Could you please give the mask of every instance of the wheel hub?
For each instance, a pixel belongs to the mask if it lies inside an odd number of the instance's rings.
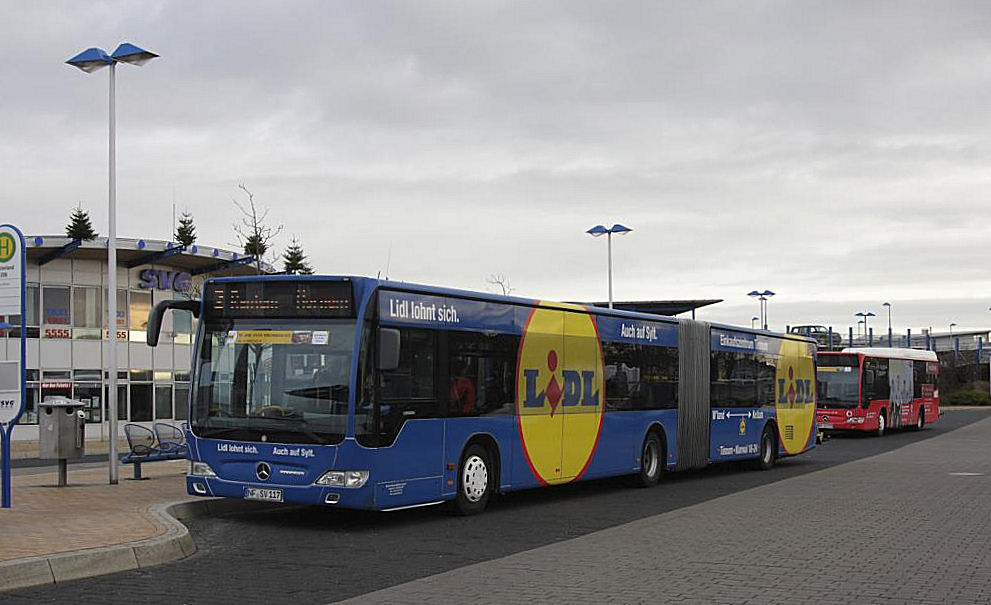
[[[464,463],[462,475],[462,484],[465,497],[471,502],[478,502],[484,495],[488,486],[488,475],[485,463],[479,456],[471,456]]]

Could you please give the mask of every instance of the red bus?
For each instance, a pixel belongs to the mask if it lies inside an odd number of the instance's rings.
[[[817,358],[817,419],[819,429],[826,431],[843,430],[866,431],[882,436],[889,428],[907,427],[917,431],[939,418],[938,372],[939,363],[935,352],[900,348],[848,348],[840,352],[819,352]]]

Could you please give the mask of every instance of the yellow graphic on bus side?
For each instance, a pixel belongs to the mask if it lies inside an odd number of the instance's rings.
[[[516,397],[519,429],[524,452],[531,470],[540,481],[547,484],[565,483],[577,479],[587,467],[595,451],[602,423],[604,394],[603,383],[604,369],[600,341],[594,320],[588,313],[563,311],[558,308],[538,307],[533,310],[524,331],[519,353]]]
[[[785,339],[781,345],[776,373],[775,389],[776,395],[776,411],[778,423],[779,440],[787,454],[800,454],[809,442],[814,423],[816,392],[814,349],[809,343]]]

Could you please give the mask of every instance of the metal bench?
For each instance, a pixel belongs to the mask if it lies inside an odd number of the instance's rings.
[[[124,430],[130,451],[119,459],[122,464],[133,464],[133,479],[142,479],[141,468],[142,463],[183,459],[188,458],[188,447],[185,442],[184,431],[180,428],[167,423],[155,422],[153,426],[153,430],[136,424],[126,424]]]

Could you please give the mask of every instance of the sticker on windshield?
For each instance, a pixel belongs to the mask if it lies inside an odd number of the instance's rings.
[[[240,330],[235,333],[235,342],[239,344],[291,344],[293,336],[292,331],[286,330]]]
[[[314,334],[310,331],[293,331],[292,338],[292,344],[311,344],[312,334]]]
[[[329,344],[330,336],[328,331],[312,331],[312,344],[317,345],[325,345]]]

